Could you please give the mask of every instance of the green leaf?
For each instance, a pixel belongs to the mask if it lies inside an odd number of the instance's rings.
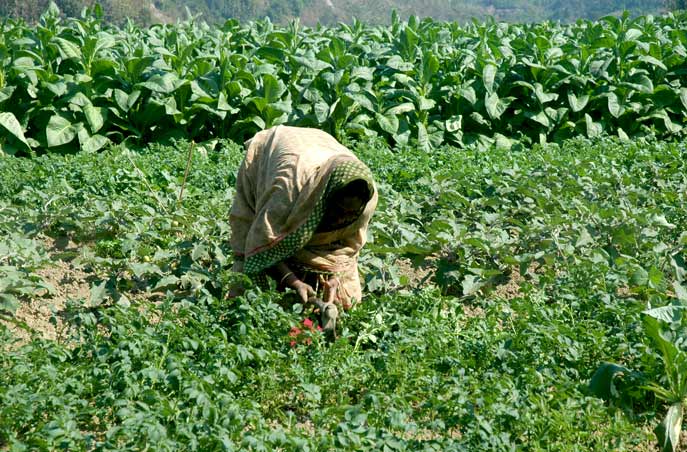
[[[687,88],[681,88],[680,91],[680,97],[684,110],[687,111]]]
[[[374,110],[374,106],[372,102],[368,97],[361,93],[347,93],[346,95],[352,100],[368,111],[373,112]]]
[[[440,65],[439,61],[435,55],[428,51],[423,55],[423,62],[422,81],[424,84],[428,84],[434,76],[440,69]]]
[[[22,128],[20,124],[16,118],[13,113],[7,112],[2,112],[0,115],[0,126],[12,135],[22,143],[28,148],[30,149],[31,147],[24,135]]]
[[[321,398],[321,389],[319,385],[306,383],[301,383],[300,385],[303,390],[303,394],[307,400],[314,402],[320,402]]]
[[[670,323],[680,319],[681,314],[682,315],[681,311],[687,310],[687,306],[673,305],[669,305],[643,311],[642,313],[655,319],[668,323]],[[681,296],[685,296],[684,292]],[[683,292],[686,289],[682,288]]]
[[[545,111],[541,111],[535,114],[532,112],[526,112],[526,117],[540,124],[548,129],[550,128],[551,124],[550,120],[548,116]]]
[[[580,235],[575,244],[575,247],[582,247],[589,244],[594,243],[594,241],[592,237],[589,233],[587,229],[583,227],[581,230]]]
[[[19,301],[14,295],[10,294],[6,294],[0,293],[0,312],[7,312],[11,314],[14,314],[20,305]]]
[[[435,107],[436,103],[433,99],[430,99],[423,96],[419,96],[418,101],[418,108],[420,111],[424,111],[433,109]]]
[[[163,103],[166,114],[170,116],[180,114],[180,112],[177,108],[176,101],[174,97],[168,97]],[[215,114],[219,115],[223,120],[225,113],[224,111],[220,111],[216,110],[211,107],[204,104],[199,104],[204,107],[208,108],[208,110]]]
[[[640,74],[632,77],[630,82],[624,83],[622,85],[628,86],[640,92],[647,94],[652,94],[654,90],[654,86],[652,81],[644,74]]]
[[[61,37],[57,37],[52,39],[56,42],[58,48],[61,56],[64,59],[75,59],[79,60],[82,58],[82,54],[80,48],[75,44]]]
[[[11,143],[5,142],[0,142],[0,157],[4,156],[2,154],[12,156],[17,154],[21,149],[15,146]]]
[[[220,92],[218,98],[217,106],[217,110],[229,112],[229,113],[234,114],[238,113],[240,110],[231,106],[228,101],[226,94],[224,92]]]
[[[678,281],[674,281],[673,286],[675,293],[677,299],[684,303],[687,303],[687,288],[681,285]]]
[[[479,112],[473,112],[470,114],[470,118],[477,123],[481,125],[487,126],[491,126],[490,125],[489,121],[484,118]]]
[[[477,96],[475,91],[473,87],[472,86],[468,86],[460,89],[459,92],[460,96],[467,100],[471,105],[475,105],[477,101]]]
[[[164,94],[168,94],[173,92],[185,82],[180,80],[174,73],[166,73],[162,74],[156,74],[152,76],[144,82],[138,84],[137,86],[144,87],[152,91]]]
[[[674,134],[682,132],[682,126],[674,122],[670,117],[668,113],[665,109],[661,109],[650,116],[662,120],[667,131]]]
[[[192,252],[191,257],[193,261],[196,261],[209,258],[209,254],[206,246],[202,243],[196,243],[193,248]]]
[[[322,101],[320,101],[314,104],[314,112],[318,122],[322,124],[326,122],[329,116],[330,112],[330,108],[328,104]]]
[[[153,274],[162,275],[162,271],[156,264],[150,263],[142,263],[132,262],[129,266],[133,273],[138,279],[145,275],[151,275]]]
[[[377,113],[375,116],[377,122],[382,130],[392,135],[396,134],[398,130],[399,124],[398,118],[394,115],[384,115]]]
[[[461,284],[464,297],[465,296],[472,295],[484,286],[484,282],[480,280],[479,276],[468,274],[464,278]]]
[[[417,126],[418,130],[418,134],[417,138],[418,140],[418,146],[423,150],[429,150],[431,147],[427,130],[423,123],[418,123]]]
[[[649,279],[648,283],[649,287],[656,289],[660,289],[664,279],[663,273],[656,267],[652,266],[649,271]]]
[[[282,95],[286,89],[285,85],[278,79],[272,75],[266,73],[263,77],[263,95],[266,100],[271,103],[280,100]]]
[[[509,138],[499,133],[494,133],[495,146],[497,149],[508,150],[512,149],[512,148],[517,142],[516,140],[512,140]]]
[[[85,115],[91,131],[91,133],[96,133],[103,127],[104,121],[102,110],[100,107],[96,107],[89,103],[83,107],[83,111]]]
[[[33,58],[24,56],[26,57],[20,57],[14,60],[12,67],[16,70],[23,72],[29,70],[36,69],[37,67]]]
[[[374,68],[370,67],[360,66],[355,66],[351,72],[351,80],[362,79],[362,80],[371,81],[374,79]]]
[[[456,115],[449,118],[445,121],[445,125],[446,131],[450,132],[454,132],[458,131],[462,129],[462,115]]]
[[[654,432],[658,440],[658,444],[660,452],[676,452],[679,446],[683,415],[683,408],[682,403],[678,402],[671,405],[663,421],[655,428]]]
[[[0,89],[0,104],[7,100],[11,97],[14,92],[16,88],[16,86],[5,86],[4,88]]]
[[[652,219],[652,223],[659,226],[668,228],[673,230],[676,226],[676,225],[669,222],[667,220],[664,214],[655,214]]]
[[[625,40],[630,41],[634,41],[638,39],[642,34],[641,30],[634,28],[630,28],[625,34]]]
[[[53,147],[66,144],[72,141],[77,136],[77,131],[68,120],[59,115],[53,115],[49,121],[46,130],[46,135],[48,147]]]
[[[114,95],[115,101],[122,111],[128,112],[138,99],[141,93],[138,89],[128,94],[120,89],[114,89]]]
[[[411,71],[415,69],[414,63],[404,61],[400,55],[393,55],[387,60],[386,65],[391,68],[402,72]]]
[[[293,60],[297,65],[303,67],[308,68],[316,74],[326,69],[331,69],[332,65],[328,63],[318,59],[313,56],[308,57],[304,56],[296,55],[289,55],[289,58]]]
[[[613,117],[617,118],[622,115],[624,109],[621,105],[617,95],[613,92],[607,93],[607,103],[609,112]]]
[[[108,138],[98,134],[96,134],[89,137],[83,142],[81,144],[81,150],[87,152],[95,152],[101,149],[111,141]]]
[[[415,104],[411,102],[404,102],[391,107],[387,111],[386,109],[385,115],[389,116],[391,115],[396,116],[400,115],[404,113],[415,111]]]
[[[129,108],[129,105],[127,104],[128,94],[123,91],[119,89],[115,89],[114,92],[114,99],[117,105],[118,105],[120,109],[126,112]]]
[[[593,121],[593,120],[589,114],[585,114],[585,120],[587,132],[587,136],[591,138],[596,137],[601,135],[603,131],[603,128],[601,124]]]
[[[52,18],[55,19],[59,17],[60,16],[60,12],[59,8],[55,2],[50,0],[47,10],[41,15],[41,19],[44,20]]]
[[[90,307],[96,307],[103,303],[107,295],[107,291],[106,287],[107,281],[103,281],[99,284],[92,284],[90,290]]]
[[[493,119],[499,119],[508,107],[504,102],[502,102],[498,95],[494,92],[495,93],[488,94],[485,99],[485,107],[489,116]]]
[[[87,105],[92,104],[90,100],[84,93],[80,92],[75,92],[69,99],[69,103],[82,109],[84,107]]]
[[[579,112],[585,108],[589,100],[589,95],[584,95],[577,97],[573,92],[568,92],[568,98],[569,104],[573,112]]]
[[[169,275],[160,279],[153,289],[154,290],[171,286],[175,286],[179,283],[180,279],[177,276],[173,275]]]
[[[648,282],[649,278],[649,274],[645,269],[641,267],[637,267],[631,276],[630,281],[633,286],[645,286]]]
[[[492,64],[487,64],[483,69],[483,73],[482,75],[483,79],[483,83],[488,93],[492,93],[494,89],[495,78],[497,71],[497,67]]]
[[[555,100],[558,98],[558,94],[552,93],[548,93],[544,92],[543,86],[539,83],[535,83],[534,89],[536,97],[541,104],[544,104]]]
[[[665,71],[667,71],[668,70],[664,63],[656,58],[653,57],[648,55],[643,55],[638,58],[638,60],[659,68]]]

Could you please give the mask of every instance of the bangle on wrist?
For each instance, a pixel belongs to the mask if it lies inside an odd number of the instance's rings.
[[[290,276],[295,274],[294,273],[290,271],[283,275],[280,281],[280,284],[285,282],[284,281]]]

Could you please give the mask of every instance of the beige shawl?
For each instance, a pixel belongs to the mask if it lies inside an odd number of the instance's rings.
[[[336,299],[346,307],[352,301],[361,299],[361,290],[357,267],[358,253],[365,243],[368,224],[377,204],[377,192],[370,178],[373,196],[356,222],[338,230],[315,234],[317,210],[322,208],[328,182],[336,167],[346,165],[366,168],[353,153],[339,143],[331,135],[316,129],[278,126],[258,133],[246,143],[247,151],[237,176],[236,193],[230,216],[230,223],[232,231],[231,242],[235,257],[234,270],[251,274],[262,272],[282,260],[316,271],[333,273],[339,280]]]

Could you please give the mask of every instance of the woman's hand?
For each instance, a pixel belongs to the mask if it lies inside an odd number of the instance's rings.
[[[315,291],[311,286],[296,278],[294,281],[290,282],[289,286],[295,290],[304,303],[308,301],[309,297],[316,295]]]
[[[280,283],[295,290],[305,304],[310,296],[316,295],[315,290],[309,285],[300,280],[291,270],[286,263],[280,261],[275,267]]]
[[[322,282],[324,288],[323,295],[324,295],[323,300],[326,303],[333,303],[336,301],[339,282],[337,278],[331,278],[326,281],[323,277]]]

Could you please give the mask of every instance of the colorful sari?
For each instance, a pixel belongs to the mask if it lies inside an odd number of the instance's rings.
[[[235,261],[233,269],[254,276],[264,275],[269,268],[283,261],[304,281],[313,280],[312,275],[321,275],[339,280],[334,300],[347,308],[362,297],[357,265],[359,251],[365,243],[368,224],[377,204],[377,195],[370,170],[349,150],[339,143],[331,135],[316,129],[278,126],[258,133],[246,143],[246,155],[237,175],[236,193],[230,216],[231,240]],[[325,210],[328,196],[357,178],[366,181],[372,196],[357,219],[338,229],[326,232],[317,231]]]

